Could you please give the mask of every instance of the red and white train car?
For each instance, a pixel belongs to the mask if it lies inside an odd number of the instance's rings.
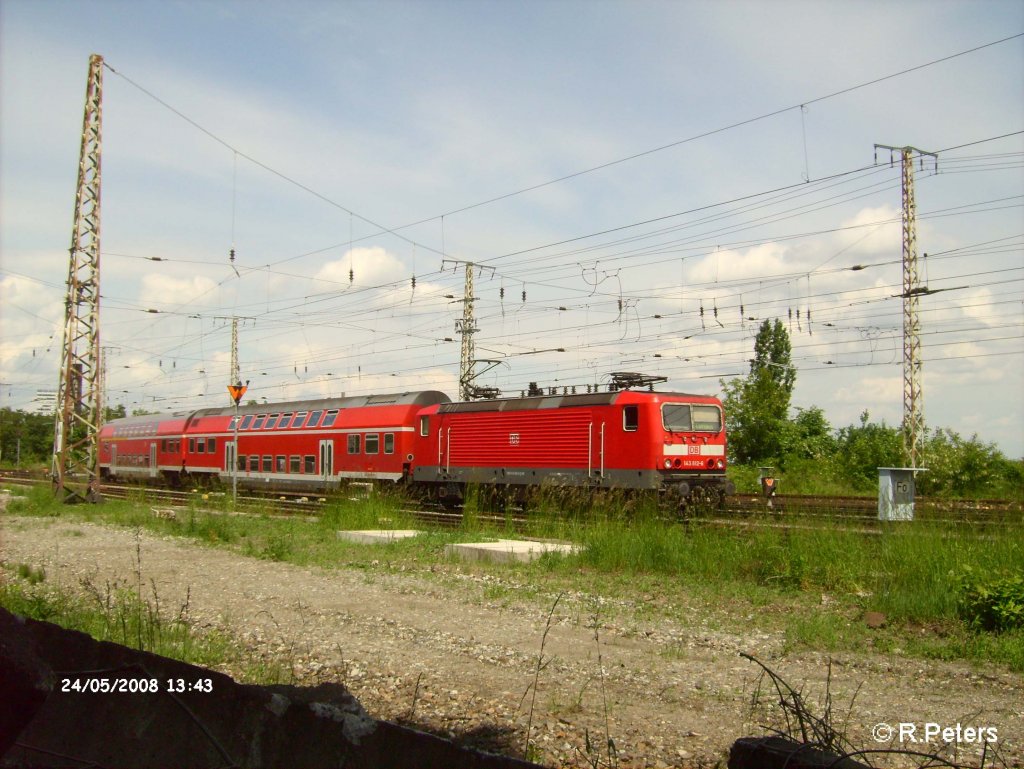
[[[296,401],[239,407],[237,417],[234,407],[207,409],[164,417],[149,416],[115,420],[104,427],[100,437],[101,472],[104,476],[146,480],[159,478],[170,484],[219,480],[229,484],[236,473],[241,487],[289,490],[324,490],[352,480],[400,481],[410,476],[416,418],[421,408],[448,401],[447,395],[434,391],[408,393]]]
[[[469,482],[503,487],[523,487],[543,485],[656,490],[683,503],[698,494],[718,499],[733,491],[726,477],[726,434],[721,402],[712,396],[622,390],[615,392],[575,395],[556,395],[441,404],[425,409],[419,418],[413,475],[415,483],[431,485],[440,499],[456,503]]]
[[[354,480],[403,482],[430,493],[447,503],[459,503],[469,483],[516,491],[541,486],[653,490],[682,505],[696,497],[719,499],[734,490],[726,478],[726,432],[720,400],[711,396],[622,390],[581,395],[548,395],[454,403],[444,393],[429,391],[243,406],[208,409],[159,417],[147,416],[116,420],[103,427],[100,437],[100,465],[103,476],[170,483],[237,480],[242,487],[276,490],[326,490]]]

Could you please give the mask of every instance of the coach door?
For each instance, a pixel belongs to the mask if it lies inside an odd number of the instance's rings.
[[[333,466],[334,444],[333,440],[321,440],[319,444],[320,460],[321,476],[325,482],[329,482],[333,476]]]
[[[111,473],[116,475],[117,469],[117,461],[118,447],[116,443],[111,443],[111,456],[110,469]]]
[[[236,445],[233,441],[225,443],[225,457],[223,470],[227,475],[235,472],[236,453],[235,448]]]
[[[158,474],[157,444],[154,442],[150,444],[149,459],[149,477],[156,477]]]

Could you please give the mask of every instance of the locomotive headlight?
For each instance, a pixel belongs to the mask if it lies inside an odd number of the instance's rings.
[[[664,466],[666,469],[670,469],[672,465],[672,463],[671,459],[667,458],[664,461]]]
[[[716,465],[718,469],[724,469],[724,462],[721,458],[717,461],[717,465]]]

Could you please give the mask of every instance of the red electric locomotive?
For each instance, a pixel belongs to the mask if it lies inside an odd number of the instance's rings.
[[[419,416],[413,481],[431,486],[443,502],[458,503],[468,482],[515,489],[543,485],[656,490],[682,506],[697,497],[719,500],[735,490],[726,478],[726,433],[720,400],[709,396],[624,390],[615,392],[574,395],[555,395],[440,404],[424,410]]]

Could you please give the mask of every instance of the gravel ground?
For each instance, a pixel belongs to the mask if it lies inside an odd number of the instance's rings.
[[[751,713],[751,699],[760,671],[739,652],[752,654],[803,691],[809,701],[821,703],[827,690],[852,742],[865,748],[888,747],[871,736],[875,724],[914,724],[921,739],[927,724],[996,727],[1001,758],[1008,766],[1024,767],[1024,676],[1001,670],[872,653],[833,655],[830,684],[827,655],[815,653],[785,654],[782,633],[761,628],[753,615],[739,634],[718,630],[720,609],[683,596],[653,621],[642,596],[630,601],[612,601],[593,595],[563,594],[554,609],[555,595],[519,599],[514,578],[500,570],[445,564],[428,571],[383,565],[379,568],[324,570],[255,559],[223,549],[101,525],[1,515],[0,558],[9,565],[24,563],[45,568],[48,582],[77,587],[83,579],[100,586],[117,581],[155,587],[162,606],[176,609],[187,601],[194,626],[229,631],[257,657],[290,665],[298,683],[342,681],[375,717],[404,722],[490,750],[521,755],[528,723],[537,761],[558,766],[609,765],[606,734],[614,741],[618,767],[712,766],[723,761],[736,737],[762,733],[762,715]],[[956,745],[963,760],[975,755],[978,747],[963,739]],[[935,750],[941,736],[908,748]],[[544,665],[536,673],[542,641]]]

